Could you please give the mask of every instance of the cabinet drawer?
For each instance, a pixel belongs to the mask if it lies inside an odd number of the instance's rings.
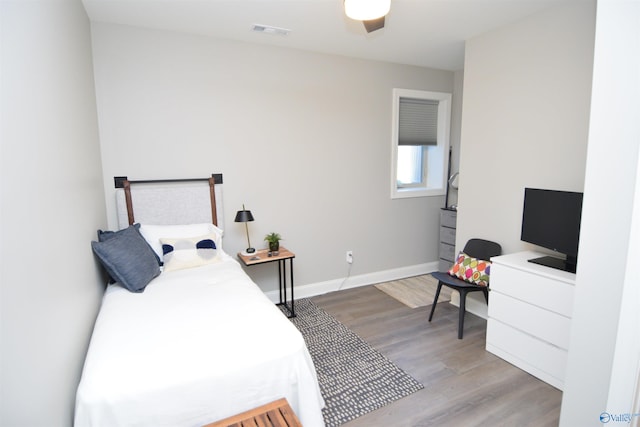
[[[453,262],[447,260],[441,259],[439,259],[439,265],[438,270],[441,272],[446,272],[452,267],[453,263]]]
[[[489,319],[487,326],[486,349],[507,361],[558,388],[562,390],[565,376],[567,357],[567,352],[508,326],[494,319]]]
[[[568,349],[570,336],[570,319],[560,315],[504,295],[492,289],[489,301],[488,316],[512,327],[532,335],[563,349]]]
[[[455,246],[453,245],[444,243],[440,243],[439,248],[439,257],[444,260],[450,261],[452,264],[456,256],[455,251]]]
[[[440,225],[446,227],[452,228],[456,228],[457,211],[454,211],[444,209],[443,208],[440,212]]]
[[[440,242],[442,243],[446,243],[451,245],[455,245],[455,242],[456,230],[452,228],[444,227],[440,227]]]
[[[491,268],[491,289],[495,291],[529,303],[569,318],[571,318],[573,309],[573,304],[574,286],[567,283],[551,279],[550,278],[527,272],[494,262]]]

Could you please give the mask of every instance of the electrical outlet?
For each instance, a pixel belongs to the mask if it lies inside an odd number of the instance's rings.
[[[350,250],[346,252],[346,262],[350,264],[354,263],[353,262],[353,251],[350,251]]]

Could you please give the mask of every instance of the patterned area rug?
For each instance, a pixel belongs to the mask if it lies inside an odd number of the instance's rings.
[[[377,284],[375,287],[385,293],[409,307],[414,308],[430,305],[433,303],[437,286],[437,281],[429,274]],[[438,302],[446,302],[451,300],[451,289],[443,285],[439,297]]]
[[[323,410],[326,427],[337,427],[351,420],[424,388],[424,386],[403,371],[363,340],[355,333],[313,303],[308,298],[295,301],[296,318],[290,319],[302,333],[315,365],[321,390],[326,406]]]

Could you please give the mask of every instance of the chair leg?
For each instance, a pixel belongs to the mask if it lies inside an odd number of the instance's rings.
[[[458,335],[458,339],[462,339],[463,337],[464,321],[466,309],[465,307],[466,305],[466,298],[467,292],[462,290],[459,291],[460,297],[459,316]]]
[[[442,286],[442,282],[438,282],[438,284],[434,300],[432,304],[432,306],[428,320],[430,322],[431,322],[434,312],[439,296]]]
[[[488,289],[483,289],[483,293],[487,304],[488,306],[488,300],[489,298],[488,293],[489,295]]]

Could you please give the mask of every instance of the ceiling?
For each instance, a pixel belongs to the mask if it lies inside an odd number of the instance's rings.
[[[464,68],[464,41],[491,30],[511,23],[547,8],[561,4],[592,0],[392,0],[390,13],[386,16],[386,27],[368,35],[361,22],[348,19],[343,13],[343,0],[82,0],[91,21],[112,23],[210,36],[219,38],[299,49],[310,51],[455,71]],[[292,30],[287,36],[252,32],[253,24],[268,25]]]

